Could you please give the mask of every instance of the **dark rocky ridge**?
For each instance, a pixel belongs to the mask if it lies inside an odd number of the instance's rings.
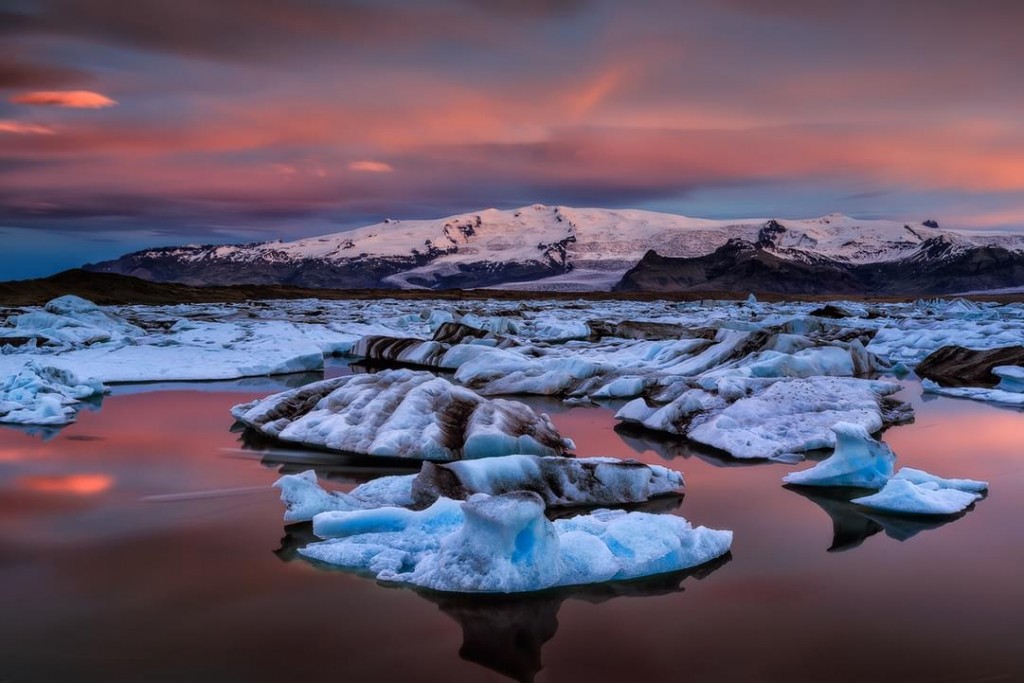
[[[625,292],[695,292],[715,290],[770,292],[786,295],[802,294],[821,295],[940,295],[968,291],[1024,286],[1024,254],[991,245],[959,250],[943,237],[939,236],[925,241],[913,255],[894,261],[860,264],[825,259],[807,260],[784,258],[756,243],[733,239],[709,255],[692,258],[669,258],[650,250],[639,263],[624,275],[614,290]]]

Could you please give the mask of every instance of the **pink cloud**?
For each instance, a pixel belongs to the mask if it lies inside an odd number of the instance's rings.
[[[368,160],[352,161],[348,166],[349,170],[368,173],[390,173],[394,170],[392,166],[384,162]]]
[[[23,135],[52,135],[55,131],[50,127],[38,124],[13,120],[0,120],[0,133],[5,133]]]
[[[96,109],[110,107],[118,104],[115,100],[96,92],[79,90],[77,91],[36,91],[24,93],[10,97],[9,101],[16,104],[31,105],[54,106],[73,108]]]

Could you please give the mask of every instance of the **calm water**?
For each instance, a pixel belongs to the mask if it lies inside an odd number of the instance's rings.
[[[283,526],[281,506],[269,485],[282,470],[300,470],[310,461],[341,487],[380,473],[316,454],[261,449],[231,432],[230,405],[283,388],[284,382],[265,380],[194,386],[123,387],[49,440],[12,429],[0,429],[0,575],[3,599],[0,681],[254,681],[308,680],[369,681],[612,681],[630,680],[744,681],[1024,681],[1024,413],[948,398],[922,401],[916,383],[905,383],[917,410],[917,423],[892,429],[884,435],[905,465],[992,482],[992,494],[964,517],[939,527],[862,516],[841,501],[809,498],[779,485],[790,465],[730,466],[712,457],[616,432],[609,408],[573,408],[535,400],[586,455],[612,455],[670,464],[687,475],[687,492],[681,504],[660,503],[699,524],[736,531],[732,559],[695,575],[514,600],[448,600],[309,565],[293,553],[310,536],[307,525]]]

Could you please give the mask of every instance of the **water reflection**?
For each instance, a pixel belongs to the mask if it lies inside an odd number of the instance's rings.
[[[785,485],[782,487],[809,500],[826,512],[833,524],[833,541],[827,552],[840,552],[858,547],[869,537],[883,531],[886,536],[902,542],[911,538],[922,532],[939,528],[964,516],[966,512],[939,517],[916,515],[900,515],[879,513],[853,503],[851,499],[870,494],[874,490],[837,487],[818,487]]]
[[[542,648],[556,636],[559,627],[558,614],[565,600],[579,600],[598,605],[619,597],[654,597],[684,592],[683,581],[688,578],[703,580],[729,562],[731,553],[696,568],[635,580],[557,589],[532,594],[514,595],[488,595],[452,594],[408,588],[419,597],[436,604],[440,611],[461,625],[463,641],[458,654],[462,659],[480,665],[521,683],[531,683],[543,667]],[[274,553],[283,561],[303,560],[318,566],[323,566],[302,556],[298,551],[307,544],[319,540],[312,532],[312,523],[304,522],[286,526],[280,546]]]

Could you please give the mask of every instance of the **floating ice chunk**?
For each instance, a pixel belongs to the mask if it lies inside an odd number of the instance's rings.
[[[643,398],[636,399],[623,406],[616,414],[616,418],[625,422],[642,425],[645,429],[683,435],[695,417],[715,408],[722,408],[726,403],[721,398],[700,389],[690,389],[673,401],[661,407],[650,407]]]
[[[982,493],[988,490],[988,482],[968,479],[949,479],[936,476],[921,470],[904,467],[895,474],[894,479],[904,479],[918,485],[934,484],[941,488],[952,489],[974,493]]]
[[[962,512],[980,498],[979,494],[952,488],[944,488],[932,480],[918,485],[909,479],[894,477],[877,493],[868,496],[852,499],[853,503],[876,510],[892,513],[924,515],[952,515]]]
[[[548,418],[522,403],[499,399],[486,399],[469,390],[427,373],[408,370],[394,370],[368,375],[353,375],[318,382],[234,407],[231,412],[238,421],[266,435],[286,441],[343,452],[427,460],[449,460],[491,457],[520,453],[543,455],[562,455],[574,445],[560,436]]]
[[[840,422],[831,427],[836,436],[836,449],[832,456],[806,470],[790,473],[783,478],[786,483],[815,486],[841,486],[867,488],[880,488],[892,477],[896,456],[888,445],[872,438],[863,425]]]
[[[631,376],[616,378],[593,393],[593,398],[625,398],[637,396],[643,392],[645,384],[643,377]]]
[[[313,471],[283,476],[275,483],[286,506],[285,521],[308,520],[320,512],[365,509],[389,506],[406,507],[425,507],[440,498],[465,499],[477,493],[496,495],[520,490],[531,491],[540,495],[548,507],[618,505],[642,502],[680,490],[684,483],[682,474],[661,466],[644,464],[637,461],[611,458],[589,458],[581,459],[516,454],[500,457],[440,464],[424,463],[420,473],[413,475],[384,477],[362,484],[349,493],[328,491],[320,487]]]
[[[996,389],[1006,392],[1024,394],[1024,367],[1018,366],[1000,366],[993,369],[992,373],[1001,379]]]
[[[475,387],[484,395],[517,394],[554,395],[566,392],[580,381],[593,377],[601,371],[601,364],[586,359],[572,356],[535,359],[528,358],[519,353],[498,349],[493,349],[462,364],[456,372],[455,378],[459,383]]]
[[[383,581],[409,584],[440,591],[475,593],[512,593],[638,577],[676,571],[706,563],[728,552],[733,532],[694,527],[678,516],[603,510],[568,520],[549,521],[544,515],[543,499],[533,492],[515,492],[497,496],[475,495],[462,504],[442,497],[425,510],[417,512],[392,507],[369,511],[323,513],[314,518],[314,533],[328,541],[311,544],[300,551],[304,556],[351,569],[367,571]]]
[[[81,399],[104,394],[109,390],[97,380],[80,378],[70,371],[44,365],[32,359],[16,372],[0,379],[0,423],[9,423],[29,425],[64,425],[74,421],[78,411],[76,406]]]
[[[819,448],[834,448],[837,442],[831,427],[840,422],[854,423],[870,434],[879,431],[884,425],[902,414],[883,411],[882,398],[897,391],[899,386],[891,383],[850,378],[814,377],[776,382],[751,396],[740,399],[722,409],[714,410],[702,418],[692,418],[692,425],[686,433],[690,439],[725,451],[738,458],[772,458]]]
[[[40,310],[36,309],[8,317],[7,323],[10,327],[0,328],[0,338],[34,338],[45,343],[67,347],[75,347],[111,341],[122,341],[130,337],[136,337],[145,334],[142,329],[125,321],[119,317],[104,311],[94,303],[76,296],[68,295],[51,300]]]
[[[396,507],[411,507],[414,502],[411,496],[413,475],[386,476],[364,483],[349,493],[325,490],[318,483],[315,471],[309,470],[297,474],[281,476],[273,485],[281,491],[281,500],[286,506],[284,521],[308,521],[321,512],[332,511],[348,511],[389,506]]]
[[[963,387],[944,387],[929,379],[924,379],[921,383],[923,392],[957,398],[962,398],[1008,405],[1019,405],[1024,406],[1024,393],[997,388]]]
[[[549,319],[534,325],[530,336],[534,339],[554,342],[561,341],[587,339],[591,333],[590,327],[585,322],[573,320],[555,320]]]

